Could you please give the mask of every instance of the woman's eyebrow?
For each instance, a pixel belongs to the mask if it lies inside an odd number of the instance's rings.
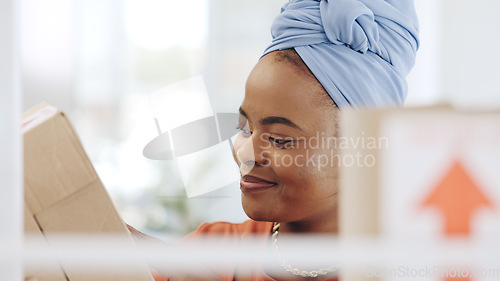
[[[281,124],[297,129],[302,130],[300,127],[290,120],[286,118],[282,117],[272,116],[271,117],[267,117],[260,120],[260,124],[262,125]]]
[[[302,130],[299,126],[287,118],[275,116],[269,116],[271,117],[267,117],[260,120],[260,124],[263,125],[282,124],[297,129]],[[239,113],[244,117],[248,119],[246,112],[240,107],[239,109]]]

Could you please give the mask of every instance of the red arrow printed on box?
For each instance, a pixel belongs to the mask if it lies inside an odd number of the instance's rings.
[[[447,236],[452,236],[461,235],[466,236],[470,234],[472,217],[475,211],[482,207],[491,207],[492,203],[488,199],[481,191],[477,184],[475,183],[459,161],[455,161],[450,169],[444,177],[437,185],[426,199],[422,202],[422,207],[432,206],[438,208],[442,213],[445,221],[444,234]],[[459,280],[464,281],[471,280],[471,276],[467,276],[453,277],[449,276],[444,278],[445,281]]]
[[[473,213],[482,207],[491,206],[493,205],[484,194],[466,171],[460,162],[456,161],[451,168],[442,180],[441,180],[422,204],[423,207],[430,206],[436,207],[442,212],[445,222],[444,234],[448,236],[455,235],[468,235],[470,232],[470,227]]]

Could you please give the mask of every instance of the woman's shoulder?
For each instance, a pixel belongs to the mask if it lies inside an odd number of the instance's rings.
[[[209,223],[204,223],[197,228],[196,233],[213,234],[251,234],[266,233],[270,233],[273,223],[271,222],[264,222],[251,220],[247,220],[247,221],[240,223],[219,222]]]

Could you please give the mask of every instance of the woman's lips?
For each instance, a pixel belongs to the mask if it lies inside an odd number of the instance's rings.
[[[266,189],[272,187],[276,185],[276,183],[265,180],[254,176],[246,175],[241,178],[240,182],[240,186],[243,191],[254,191]]]

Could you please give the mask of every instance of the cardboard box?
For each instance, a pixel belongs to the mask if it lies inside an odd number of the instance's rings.
[[[500,233],[500,222],[498,218],[498,208],[500,201],[498,162],[500,158],[500,111],[467,111],[441,106],[441,107],[375,110],[355,110],[343,112],[340,136],[348,143],[341,151],[341,159],[348,160],[341,167],[339,201],[339,223],[340,237],[346,241],[365,241],[380,242],[393,254],[395,249],[404,256],[415,260],[401,262],[394,259],[380,267],[367,267],[343,271],[340,280],[353,281],[415,279],[410,275],[425,269],[425,265],[440,270],[433,277],[441,278],[449,266],[474,271],[477,264],[455,264],[451,261],[445,264],[426,264],[429,257],[422,254],[412,254],[420,247],[440,245],[458,238],[471,244],[487,241],[496,241]],[[488,280],[483,276],[474,276],[478,280]],[[484,269],[490,266],[482,264]]]
[[[22,128],[24,136],[25,217],[25,232],[31,236],[38,236],[43,235],[49,245],[57,243],[56,238],[62,234],[94,235],[98,234],[112,235],[129,242],[129,246],[133,246],[134,242],[124,223],[117,212],[110,198],[97,175],[67,117],[50,104],[42,103],[24,113]],[[41,281],[52,281],[67,280],[71,281],[88,280],[120,280],[149,281],[153,280],[149,271],[145,265],[141,271],[129,276],[113,272],[104,276],[99,276],[95,273],[89,272],[82,273],[71,265],[66,265],[64,260],[54,261],[50,274],[44,273],[40,275],[35,272],[26,272],[26,276],[35,276]]]
[[[343,112],[340,126],[341,130],[340,134],[346,144],[340,151],[341,155],[340,159],[356,159],[352,165],[340,165],[341,173],[340,181],[341,191],[339,199],[339,227],[341,236],[349,238],[369,238],[378,237],[381,233],[381,223],[380,210],[383,198],[380,197],[381,189],[382,175],[387,154],[392,152],[395,145],[401,145],[387,135],[393,129],[390,124],[395,120],[400,120],[405,117],[410,117],[418,120],[425,116],[436,114],[443,116],[454,114],[458,114],[453,108],[444,105],[440,106],[421,108],[401,108],[370,110],[347,110]],[[407,167],[406,163],[400,163],[400,169]],[[395,169],[394,173],[399,172]]]

